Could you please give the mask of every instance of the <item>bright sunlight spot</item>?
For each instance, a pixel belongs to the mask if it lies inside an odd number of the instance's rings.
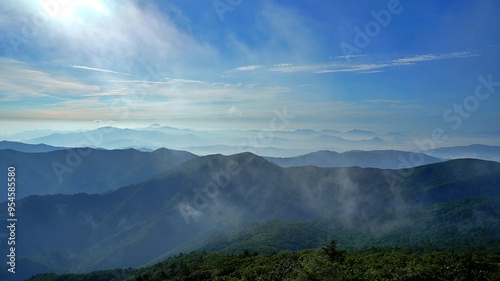
[[[100,0],[92,0],[58,1],[39,1],[38,3],[47,13],[52,19],[69,24],[75,21],[80,21],[88,19],[96,16],[101,15],[106,11],[105,7]]]

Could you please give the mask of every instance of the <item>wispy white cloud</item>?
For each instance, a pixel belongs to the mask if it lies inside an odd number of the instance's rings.
[[[389,106],[391,106],[391,108],[396,109],[408,110],[413,109],[421,109],[425,108],[422,104],[416,103],[393,103]]]
[[[385,71],[382,70],[372,70],[368,71],[364,71],[358,73],[360,74],[365,74],[380,73]]]
[[[78,69],[80,69],[94,71],[107,73],[111,73],[115,74],[124,75],[130,76],[131,74],[114,71],[110,70],[97,68],[85,66],[77,65],[72,65],[71,68]]]
[[[265,44],[259,51],[267,55],[271,54],[275,56],[292,57],[299,60],[309,60],[313,55],[318,53],[317,36],[310,28],[315,19],[308,17],[298,9],[291,9],[289,5],[283,4],[279,4],[275,1],[269,1],[264,4],[260,14],[260,26],[262,35],[266,36]],[[277,59],[275,57],[268,59]]]
[[[107,81],[111,83],[124,84],[161,84],[159,85],[163,84],[165,85],[169,83],[165,81],[160,81],[142,80],[109,80]]]
[[[327,73],[350,72],[371,73],[371,72],[390,66],[389,64],[382,63],[380,64],[351,64],[353,65],[345,64],[339,64],[341,65],[333,64],[329,65],[325,67],[323,67],[313,72],[319,74]]]
[[[383,71],[384,68],[388,68],[398,66],[413,65],[419,63],[430,61],[449,59],[453,59],[466,58],[478,56],[478,54],[467,52],[453,52],[455,53],[435,54],[428,54],[411,56],[390,60],[386,60],[368,64],[364,63],[355,62],[342,64],[331,64],[324,68],[313,72],[318,73],[324,73],[347,72],[358,72],[367,74],[370,73],[375,73]],[[318,65],[318,69],[323,67]]]
[[[396,110],[404,110],[421,109],[426,107],[417,101],[408,101],[389,99],[375,99],[373,100],[364,100],[362,101],[376,107],[379,106],[388,106],[393,109]]]
[[[232,106],[232,108],[231,106],[227,112],[228,117],[229,116],[233,116],[242,117],[242,112],[238,107],[234,106]]]
[[[209,83],[200,80],[184,79],[164,78],[167,80],[167,84],[181,85],[194,84],[203,84],[205,85]]]
[[[478,56],[478,54],[467,52],[454,52],[456,53],[438,54],[428,54],[411,56],[389,60],[381,60],[377,62],[368,63],[362,59],[366,58],[369,59],[364,55],[349,56],[349,58],[356,58],[356,61],[346,62],[328,62],[317,64],[309,64],[299,65],[291,63],[287,63],[277,64],[269,66],[250,67],[241,67],[245,70],[254,70],[286,73],[303,72],[307,72],[319,74],[331,73],[352,72],[363,74],[376,73],[381,72],[390,67],[403,66],[407,66],[429,61],[466,58]]]
[[[364,57],[367,55],[358,54],[360,55],[346,55],[331,57],[328,59],[350,59]]]
[[[308,72],[313,71],[322,66],[314,65],[296,65],[289,63],[285,63],[281,64],[277,64],[267,69],[268,71],[273,72],[285,72],[283,73],[290,72]]]
[[[66,77],[58,76],[48,72],[34,68],[25,63],[12,59],[0,58],[0,86],[1,84],[0,95],[16,96],[18,100],[32,96],[39,96],[58,95],[69,96],[96,91],[100,89],[100,86],[79,82],[78,80]]]
[[[235,68],[233,71],[251,71],[256,70],[262,67],[263,66],[257,65],[249,65],[247,66],[243,66]]]
[[[365,102],[374,103],[403,103],[403,101],[401,100],[382,99],[377,99],[373,100],[365,100]]]
[[[392,62],[393,65],[404,65],[415,64],[421,62],[438,60],[458,58],[467,58],[472,57],[479,56],[478,54],[469,52],[453,52],[455,53],[439,54],[428,54],[411,56],[394,60]]]
[[[189,31],[179,26],[171,17],[169,13],[160,10],[153,1],[144,4],[136,1],[90,1],[74,1],[63,1],[55,1],[56,11],[51,11],[47,19],[40,26],[36,26],[35,34],[29,38],[28,45],[44,50],[40,55],[46,59],[51,61],[59,59],[62,64],[85,70],[125,75],[130,73],[134,74],[144,68],[158,64],[164,70],[174,71],[186,65],[186,61],[194,59],[198,61],[208,61],[217,55],[217,49],[207,42],[195,36]],[[45,1],[22,0],[3,5],[9,14],[0,27],[5,34],[11,32],[18,34],[22,31],[18,28],[24,26],[22,18],[32,19],[35,10],[44,13]]]
[[[226,103],[230,102],[237,103],[249,103],[258,104],[265,100],[267,101],[275,99],[277,95],[285,93],[291,92],[291,89],[284,87],[257,85],[252,83],[240,83],[208,82],[199,80],[179,78],[165,78],[165,81],[129,80],[109,80],[107,86],[99,91],[94,91],[82,96],[85,97],[99,97],[105,100],[116,99],[125,103],[127,99],[139,106],[144,103],[152,100],[159,101],[163,100],[202,103],[206,106],[211,106],[218,103]]]

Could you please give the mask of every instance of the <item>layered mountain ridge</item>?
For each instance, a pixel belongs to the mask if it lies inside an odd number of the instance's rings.
[[[353,167],[325,168],[310,166],[283,168],[251,153],[242,153],[228,156],[214,155],[193,158],[143,181],[101,194],[47,195],[32,195],[17,201],[19,266],[28,266],[35,269],[26,273],[52,272],[79,272],[118,267],[141,266],[178,252],[198,249],[243,249],[251,246],[235,246],[237,240],[218,240],[217,230],[227,227],[245,226],[244,222],[278,220],[301,222],[337,238],[341,244],[355,249],[373,244],[386,245],[390,236],[390,245],[396,247],[414,246],[420,241],[445,241],[450,234],[449,226],[464,230],[471,225],[470,231],[456,232],[454,239],[476,247],[488,247],[500,242],[499,201],[500,163],[473,159],[454,160],[415,167],[411,171]],[[395,185],[388,181],[387,174],[401,175],[401,180]],[[453,225],[442,218],[447,214],[452,216]],[[204,237],[213,237],[205,243],[195,243]],[[419,233],[411,239],[405,240],[409,233]],[[319,238],[310,237],[312,241],[324,241]],[[1,203],[0,208],[6,209],[6,203]],[[463,211],[452,214],[457,208]]]

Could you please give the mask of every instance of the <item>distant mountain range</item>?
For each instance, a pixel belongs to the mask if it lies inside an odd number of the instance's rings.
[[[450,147],[440,148],[428,151],[429,154],[438,157],[448,159],[467,158],[471,158],[489,160],[500,162],[500,146],[492,146],[477,144],[473,144],[475,145]]]
[[[188,133],[180,135],[178,134],[167,134],[160,131],[148,130],[123,129],[111,127],[103,127],[98,129],[82,132],[76,132],[63,134],[57,133],[29,140],[28,143],[43,143],[58,146],[81,147],[79,146],[88,147],[112,149],[119,148],[130,148],[141,147],[157,149],[163,147],[175,147],[180,144],[189,145],[195,144],[201,142],[200,138]]]
[[[340,153],[329,151],[320,151],[299,156],[286,158],[264,157],[269,161],[274,163],[282,167],[303,166],[332,167],[348,167],[352,166],[367,167],[371,167],[385,169],[392,169],[411,168],[417,166],[435,163],[442,162],[442,159],[429,156],[425,154],[400,151],[388,150],[380,151],[351,151]],[[416,164],[408,159],[419,159]]]
[[[19,190],[18,196],[22,197],[35,194],[40,195],[48,194],[100,193],[144,180],[161,173],[197,156],[189,152],[164,149],[160,149],[153,151],[129,149],[111,150],[84,148],[77,148],[71,149],[40,144],[33,145],[16,142],[1,141],[0,146],[0,165],[6,166],[14,164],[21,173],[29,174],[31,177],[20,177],[19,182],[25,187]],[[478,145],[463,147],[443,148],[427,152],[432,155],[439,155],[444,158],[437,158],[426,154],[391,150],[359,151],[351,151],[340,153],[324,150],[293,157],[265,157],[265,159],[282,167],[310,166],[323,167],[347,167],[356,166],[366,168],[392,169],[411,168],[417,166],[441,162],[446,158],[474,156],[495,160],[500,152],[499,147]],[[269,150],[257,149],[257,152],[264,152]],[[214,147],[215,151],[224,146]],[[246,149],[252,150],[251,146]]]
[[[188,151],[198,155],[207,155],[221,153],[227,155],[245,152],[250,152],[258,155],[270,157],[293,157],[323,150],[342,152],[355,151],[388,150],[402,150],[411,151],[415,150],[415,137],[401,132],[378,133],[372,131],[355,129],[344,132],[333,130],[323,130],[317,131],[309,129],[287,130],[276,130],[272,131],[265,127],[261,130],[205,130],[182,129],[156,124],[147,127],[131,129],[130,128],[102,127],[91,130],[83,130],[66,132],[62,131],[42,130],[30,131],[5,137],[5,140],[33,144],[44,144],[56,147],[88,147],[106,149],[122,149],[133,148],[143,151],[152,151],[164,147],[171,149]],[[457,147],[450,150],[444,148],[435,150],[435,154],[431,155],[432,151],[418,151],[437,158],[453,159],[465,157],[499,161],[500,155],[498,151],[500,146],[491,146],[473,145],[466,147]],[[491,143],[492,136],[484,135],[485,141]],[[41,153],[51,148],[39,148]],[[24,152],[32,152],[25,148]]]
[[[0,141],[0,150],[9,149],[10,149],[22,152],[32,153],[51,152],[51,151],[67,149],[68,148],[57,147],[51,146],[44,144],[27,144],[19,142],[4,141]]]
[[[188,129],[182,129],[154,124],[145,128],[129,129],[110,127],[101,127],[95,130],[66,132],[60,131],[42,130],[30,131],[10,136],[5,140],[36,144],[42,143],[58,147],[86,147],[110,149],[117,149],[134,148],[142,150],[155,150],[162,147],[180,150],[186,150],[199,155],[206,155],[219,153],[230,154],[245,152],[252,152],[261,155],[281,157],[287,157],[324,149],[341,151],[356,149],[367,150],[389,148],[395,145],[395,140],[400,141],[403,134],[399,133],[396,139],[392,134],[380,135],[374,132],[359,130],[353,130],[343,133],[339,131],[331,130],[316,131],[312,130],[277,131],[261,130],[222,130],[204,131]]]
[[[456,160],[420,166],[410,170],[390,170],[354,167],[342,168],[324,168],[309,166],[283,168],[249,152],[230,156],[214,155],[199,157],[181,154],[191,159],[147,180],[101,194],[86,194],[31,196],[18,200],[17,209],[19,219],[17,231],[18,249],[18,267],[29,269],[25,274],[51,271],[60,272],[73,272],[144,265],[173,253],[180,248],[184,251],[198,249],[231,251],[273,245],[282,229],[303,234],[315,245],[330,235],[338,240],[340,244],[355,248],[371,245],[415,246],[424,241],[435,246],[442,242],[449,246],[489,247],[500,244],[500,188],[500,163],[470,159]],[[264,223],[275,219],[299,222],[280,224],[273,235],[273,227]],[[132,151],[133,158],[115,158],[114,163],[125,163],[142,156],[140,152]],[[95,168],[98,161],[105,161],[97,150],[91,153],[97,158],[87,164]],[[133,179],[150,169],[136,164],[140,172],[129,174]],[[225,227],[235,228],[233,234],[221,236]],[[400,177],[396,185],[388,180],[390,175]],[[282,240],[283,245],[300,245],[296,242]],[[157,151],[163,160],[170,151]],[[280,252],[288,246],[267,249]],[[246,233],[255,233],[252,238],[241,238]],[[116,170],[113,175],[118,177],[124,173]],[[251,227],[253,221],[265,222]],[[0,205],[0,209],[7,209],[5,202]],[[102,169],[113,163],[102,163]],[[6,253],[4,242],[0,247]]]

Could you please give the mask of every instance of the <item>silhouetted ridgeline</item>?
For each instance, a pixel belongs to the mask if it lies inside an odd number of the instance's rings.
[[[416,167],[411,174],[396,186],[387,183],[386,174],[394,171],[371,168],[336,168],[302,167],[282,168],[250,152],[228,156],[216,155],[193,158],[149,180],[101,194],[86,194],[31,196],[18,200],[18,265],[25,277],[42,272],[77,272],[103,269],[141,266],[180,253],[197,249],[214,250],[232,253],[242,250],[268,252],[318,247],[327,239],[336,239],[342,248],[361,250],[374,246],[406,249],[413,251],[441,250],[450,251],[481,250],[498,253],[500,242],[500,188],[500,163],[469,159],[456,160]],[[252,221],[264,223],[269,220],[283,220],[267,226]],[[229,233],[223,229],[235,229]],[[0,209],[7,208],[4,202]]]

